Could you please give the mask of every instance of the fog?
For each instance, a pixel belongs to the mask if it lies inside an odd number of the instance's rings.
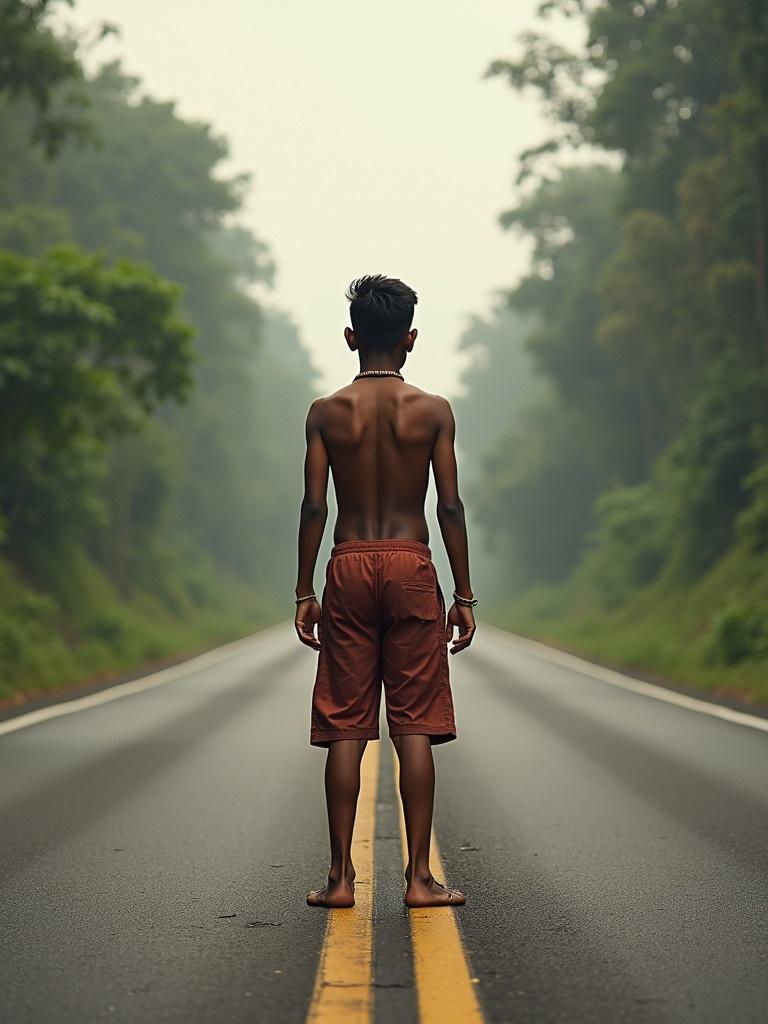
[[[455,394],[463,360],[454,350],[468,314],[488,309],[495,289],[508,288],[525,269],[529,245],[499,229],[496,216],[513,202],[517,153],[545,137],[546,127],[535,103],[513,93],[501,80],[481,78],[491,60],[514,52],[516,34],[533,26],[535,0],[506,3],[494,0],[440,4],[432,0],[396,0],[385,5],[362,5],[343,0],[320,4],[304,0],[265,5],[229,0],[212,5],[144,0],[83,0],[69,17],[81,28],[106,20],[120,26],[120,38],[99,43],[90,53],[90,66],[118,55],[155,98],[177,100],[180,114],[209,121],[231,141],[231,170],[254,174],[247,209],[247,224],[270,245],[278,269],[270,300],[293,313],[321,375],[320,387],[329,390],[346,383],[357,366],[341,335],[348,318],[344,290],[350,280],[365,273],[384,273],[405,279],[420,295],[414,322],[420,334],[407,367],[407,379],[428,390]],[[584,30],[566,23],[563,38],[581,39]]]

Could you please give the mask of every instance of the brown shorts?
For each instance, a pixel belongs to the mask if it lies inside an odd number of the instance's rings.
[[[333,546],[326,569],[318,635],[321,643],[313,692],[310,743],[319,747],[341,739],[378,739],[381,686],[383,681],[389,735],[426,734],[433,744],[456,739],[445,635],[446,619],[445,603],[429,547],[420,541],[380,539],[342,542]]]

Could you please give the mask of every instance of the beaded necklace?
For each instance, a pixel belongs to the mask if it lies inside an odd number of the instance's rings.
[[[353,379],[353,381],[365,376],[395,376],[404,381],[403,375],[398,370],[364,370],[357,374]]]

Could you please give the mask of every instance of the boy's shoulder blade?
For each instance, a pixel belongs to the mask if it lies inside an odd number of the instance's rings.
[[[441,394],[421,391],[425,398],[429,399],[434,408],[439,412],[444,414],[451,411],[451,406],[449,400]]]
[[[429,392],[415,385],[410,384],[406,384],[409,392],[414,398],[421,398],[427,401],[437,409],[443,409],[450,408],[448,400],[443,396],[439,394]]]

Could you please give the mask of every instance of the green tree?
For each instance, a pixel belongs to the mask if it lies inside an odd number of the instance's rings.
[[[508,296],[512,307],[538,322],[526,341],[536,370],[554,385],[560,401],[582,414],[588,455],[597,473],[633,481],[642,478],[659,448],[650,439],[643,419],[644,411],[632,381],[623,380],[620,366],[597,340],[596,329],[602,312],[597,287],[599,271],[616,248],[620,229],[616,206],[620,182],[616,173],[604,167],[574,167],[564,169],[558,176],[543,181],[518,207],[501,215],[502,226],[522,231],[533,240],[532,270]]]
[[[489,547],[498,553],[497,568],[504,575],[505,595],[538,580],[561,581],[575,565],[582,550],[585,536],[592,523],[592,504],[601,482],[591,462],[584,425],[572,412],[552,402],[544,402],[527,410],[518,425],[498,436],[482,459],[482,476],[471,485],[468,494],[475,518],[488,538]]]
[[[31,260],[0,250],[0,476],[4,479],[2,505],[12,531],[20,527],[31,498],[41,468],[61,457],[66,476],[72,477],[79,456],[90,465],[96,448],[105,446],[109,439],[137,428],[162,400],[186,398],[191,382],[192,330],[177,314],[179,291],[145,266],[122,262],[109,267],[103,258],[71,246],[54,248],[44,259]]]
[[[713,19],[726,43],[733,83],[730,89],[719,96],[714,111],[718,134],[724,140],[739,161],[744,163],[748,169],[753,209],[753,255],[756,272],[754,278],[756,309],[764,362],[768,363],[768,10],[762,0],[717,0],[712,4]]]
[[[516,90],[531,90],[541,99],[555,129],[552,138],[522,156],[523,175],[533,172],[539,157],[585,144],[619,152],[624,158],[624,201],[627,208],[642,207],[671,212],[675,199],[675,184],[687,163],[717,151],[707,114],[731,81],[727,53],[708,0],[602,0],[593,4],[563,0],[548,0],[538,6],[541,17],[556,12],[587,20],[587,42],[584,52],[569,51],[553,42],[546,32],[525,33],[521,38],[521,54],[515,59],[497,59],[487,68],[487,76],[503,76]]]
[[[704,381],[689,409],[687,419],[679,434],[660,458],[656,471],[659,487],[669,495],[670,521],[675,538],[670,554],[676,575],[691,579],[709,568],[736,538],[737,520],[753,498],[749,484],[750,477],[760,464],[763,453],[754,427],[768,427],[768,373],[745,365],[736,353],[730,352],[709,367]]]
[[[535,372],[525,341],[533,328],[533,321],[502,303],[496,307],[487,319],[476,315],[470,317],[461,336],[458,347],[468,361],[461,377],[462,393],[453,400],[457,420],[461,422],[461,431],[456,443],[462,456],[467,459],[467,474],[473,476],[477,473],[478,460],[487,450],[494,436],[517,424],[524,409],[549,395],[548,382]]]
[[[0,0],[0,96],[12,103],[25,102],[32,111],[31,140],[41,146],[48,157],[55,156],[68,138],[91,141],[93,134],[86,114],[87,100],[83,85],[83,71],[76,54],[74,41],[65,39],[55,33],[49,23],[52,12],[63,5],[71,6],[73,0]],[[109,31],[108,26],[102,26],[102,33]]]
[[[140,415],[152,410],[162,399],[186,397],[191,380],[191,328],[177,317],[178,289],[159,278],[150,268],[124,262],[108,267],[101,256],[86,254],[74,247],[54,248],[44,260],[31,261],[8,252],[0,252],[0,454],[29,434],[38,434],[50,448],[63,448],[81,434],[105,438],[132,428]]]

